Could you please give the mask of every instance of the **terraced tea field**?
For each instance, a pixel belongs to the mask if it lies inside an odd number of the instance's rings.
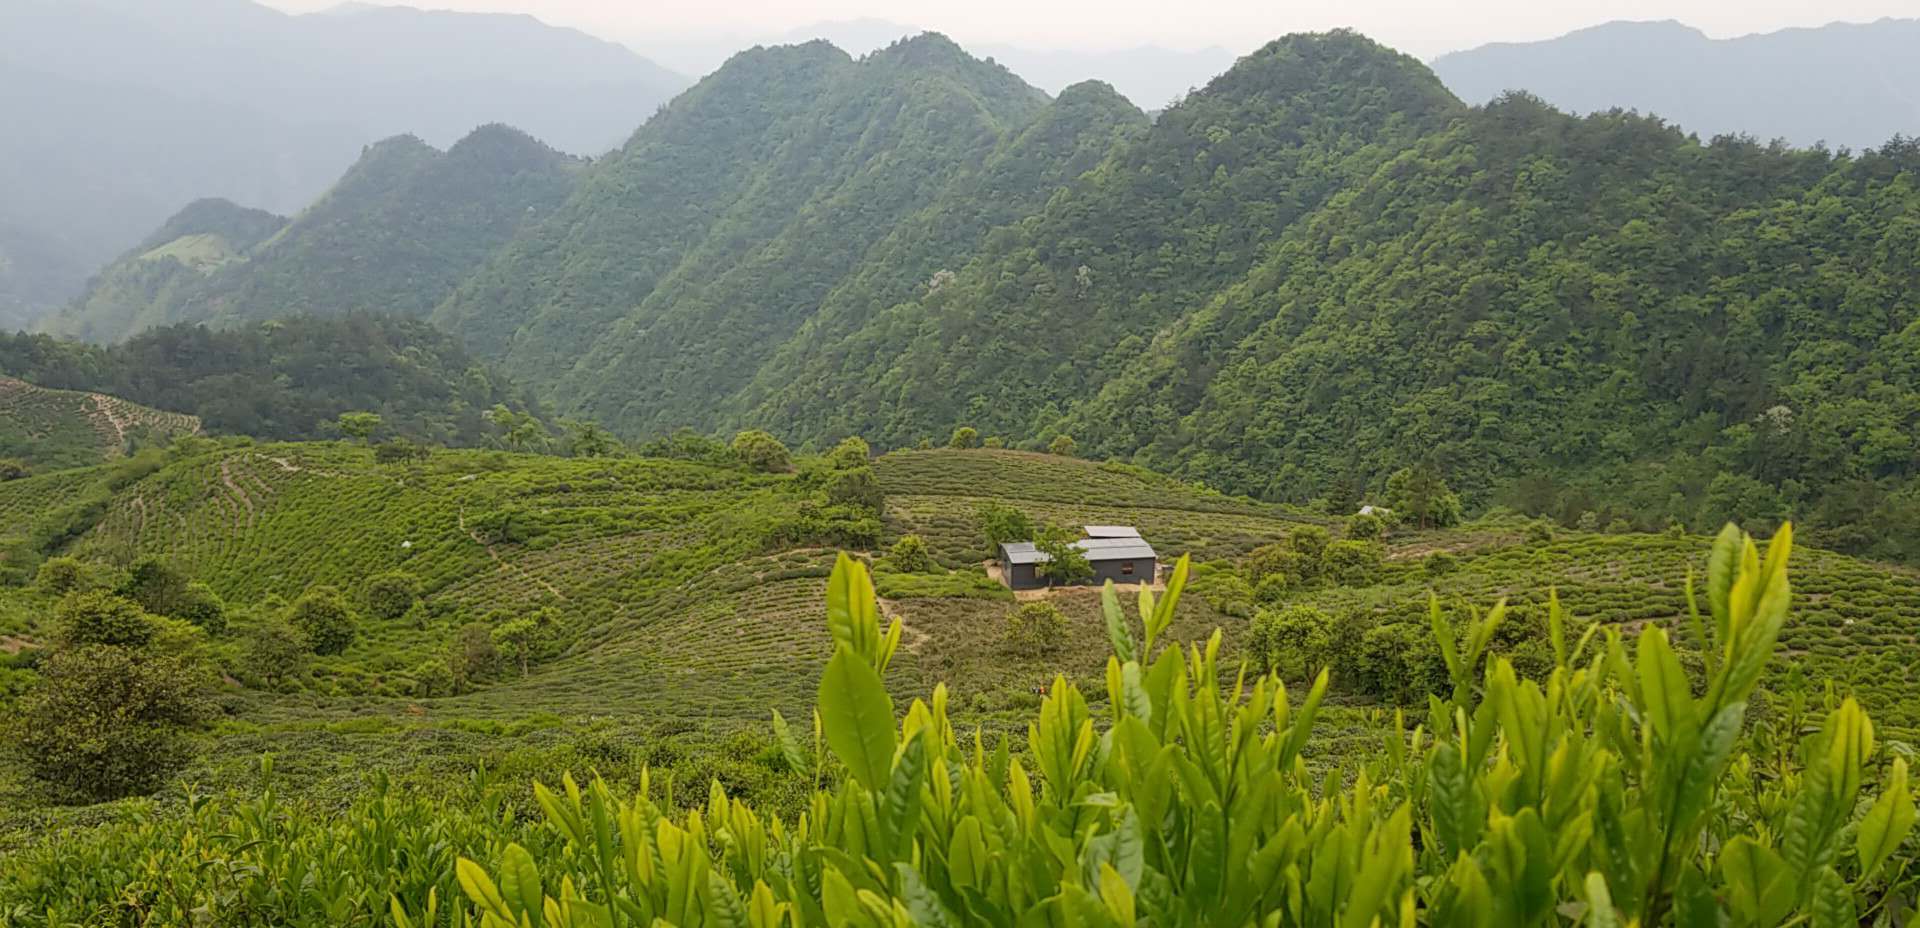
[[[157,410],[104,394],[48,389],[0,375],[0,458],[16,458],[39,470],[80,467],[120,457],[137,441],[162,439],[178,435],[198,433],[201,425],[196,417]]]
[[[993,555],[977,528],[976,511],[985,502],[1000,502],[1020,508],[1036,521],[1074,527],[1086,524],[1121,524],[1137,526],[1167,561],[1185,552],[1200,560],[1236,557],[1253,548],[1284,538],[1292,526],[1305,522],[1325,522],[1324,517],[1244,499],[1228,497],[1131,467],[1028,452],[993,450],[897,452],[878,461],[878,475],[888,498],[888,526],[892,535],[919,534],[937,560],[950,567],[976,563]]]
[[[227,444],[176,453],[157,469],[114,482],[111,466],[48,474],[0,485],[0,515],[27,524],[113,485],[96,523],[65,550],[110,565],[158,554],[207,581],[230,603],[234,630],[215,650],[231,659],[261,602],[327,583],[353,593],[367,576],[400,568],[422,579],[425,619],[359,621],[360,635],[342,655],[315,659],[310,677],[292,693],[227,688],[229,714],[192,779],[243,780],[260,752],[280,753],[286,777],[317,790],[351,790],[369,768],[432,779],[460,774],[477,761],[527,777],[593,767],[634,777],[643,763],[679,763],[736,738],[748,753],[764,750],[771,708],[804,727],[830,646],[820,611],[834,550],[787,541],[818,498],[802,479],[669,459],[570,459],[476,451],[436,451],[422,464],[378,465],[367,448],[340,443]],[[884,541],[917,532],[941,562],[970,570],[986,552],[974,511],[985,500],[1018,507],[1042,522],[1135,524],[1169,561],[1182,552],[1230,571],[1251,548],[1282,540],[1304,523],[1341,527],[1321,515],[1235,499],[1126,467],[1015,451],[938,451],[889,454],[874,463],[887,499]],[[1702,571],[1707,538],[1566,533],[1532,542],[1524,522],[1496,520],[1443,531],[1395,533],[1378,583],[1286,593],[1278,602],[1362,613],[1366,624],[1423,620],[1430,591],[1450,610],[1508,598],[1521,609],[1539,608],[1550,585],[1578,618],[1637,626],[1682,616],[1686,573]],[[1005,629],[1013,600],[963,597],[968,584],[902,584],[948,595],[883,599],[882,609],[903,621],[904,639],[886,682],[903,703],[944,681],[965,698],[953,708],[958,719],[1020,738],[1041,686],[1062,672],[1099,695],[1108,645],[1092,590],[1052,592],[1066,624],[1038,655],[1011,647]],[[1883,729],[1898,737],[1920,729],[1913,667],[1920,664],[1920,575],[1824,552],[1801,550],[1794,566],[1799,605],[1783,645],[1809,678],[1860,692]],[[523,677],[512,668],[459,696],[419,697],[410,674],[420,661],[443,654],[460,625],[524,615],[551,608],[564,629],[561,651]],[[1193,641],[1220,627],[1230,663],[1243,654],[1249,616],[1216,611],[1202,595],[1188,595],[1171,634]],[[1380,709],[1336,689],[1335,742],[1377,737]],[[0,594],[0,634],[31,635],[51,604],[27,590]],[[753,762],[706,772],[747,790],[778,789]]]

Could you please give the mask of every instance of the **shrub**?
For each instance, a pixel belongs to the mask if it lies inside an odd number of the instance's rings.
[[[1526,532],[1527,541],[1536,544],[1545,544],[1553,541],[1555,534],[1552,523],[1544,519],[1536,519],[1529,523]]]
[[[1442,576],[1454,572],[1458,567],[1458,561],[1454,556],[1444,551],[1435,551],[1427,556],[1423,563],[1424,570],[1430,576]]]
[[[98,582],[96,569],[76,558],[64,556],[48,559],[40,564],[34,578],[34,585],[41,591],[54,596],[64,596],[72,593],[95,588]]]
[[[979,447],[980,437],[978,430],[968,426],[962,426],[955,429],[950,438],[948,446],[955,449],[970,449]]]
[[[301,632],[314,654],[322,655],[340,654],[350,646],[357,634],[357,625],[345,599],[336,588],[328,586],[317,586],[309,589],[293,603],[289,610],[288,621]]]
[[[0,458],[0,482],[4,482],[21,479],[31,475],[31,470],[23,461],[12,458]]]
[[[361,596],[362,608],[369,617],[382,620],[390,620],[403,617],[418,601],[421,589],[420,581],[411,574],[401,571],[390,571],[370,577],[363,585]]]
[[[889,564],[894,570],[905,573],[930,573],[939,569],[939,565],[934,562],[923,539],[919,535],[909,534],[902,536],[890,549],[888,553]]]
[[[387,465],[414,462],[426,460],[430,454],[430,450],[403,437],[397,437],[392,440],[376,444],[373,450],[376,463]]]
[[[871,466],[860,466],[835,473],[827,482],[826,497],[830,505],[851,507],[878,513],[884,509],[884,495]]]
[[[1044,601],[1030,601],[1019,605],[1007,613],[1004,643],[1011,652],[1030,657],[1040,657],[1058,651],[1066,630],[1065,616],[1054,604]]]
[[[1356,587],[1374,584],[1380,579],[1384,562],[1384,552],[1381,545],[1376,542],[1344,540],[1329,543],[1322,554],[1322,573],[1334,582],[1345,586]]]
[[[207,635],[218,636],[225,633],[227,626],[226,605],[209,585],[199,581],[193,581],[188,584],[172,616],[185,621],[203,630]]]
[[[1345,534],[1348,539],[1362,541],[1380,541],[1385,535],[1385,523],[1379,516],[1369,513],[1362,513],[1351,516],[1347,521]]]
[[[189,579],[182,571],[159,559],[147,558],[134,563],[126,581],[119,590],[120,594],[134,600],[151,614],[175,616],[185,598]]]
[[[1034,540],[1035,530],[1032,520],[1025,512],[1017,508],[994,502],[980,504],[976,511],[976,520],[980,531],[990,546],[996,548],[1001,544]]]
[[[999,436],[987,436],[982,443],[982,447],[990,449],[1001,449],[1006,446],[1005,439]]]
[[[56,641],[62,648],[77,648],[94,645],[134,648],[144,647],[152,640],[157,630],[154,621],[139,604],[123,596],[99,591],[71,594],[60,602],[55,613],[58,631]]]
[[[1062,434],[1053,438],[1048,446],[1048,452],[1053,455],[1070,457],[1074,455],[1076,450],[1076,442],[1072,437]]]
[[[1249,660],[1258,671],[1278,673],[1282,678],[1295,680],[1308,678],[1326,666],[1331,656],[1332,622],[1325,613],[1311,606],[1297,605],[1278,610],[1264,609],[1257,613],[1250,627],[1246,646]]]
[[[1315,525],[1301,525],[1294,528],[1287,539],[1288,546],[1303,558],[1310,561],[1319,561],[1330,542],[1330,534],[1326,528]]]
[[[1353,674],[1357,689],[1362,693],[1408,706],[1424,706],[1429,695],[1443,693],[1448,680],[1447,667],[1429,629],[1415,623],[1390,623],[1369,628],[1362,634]]]
[[[305,675],[312,647],[302,632],[283,618],[275,616],[254,626],[246,635],[240,658],[241,670],[264,687],[276,689]]]
[[[1082,582],[1093,576],[1093,569],[1084,551],[1074,543],[1078,540],[1070,531],[1054,528],[1043,532],[1041,538],[1035,542],[1036,548],[1049,558],[1036,566],[1036,574],[1048,580],[1050,584],[1070,585]]]
[[[865,440],[858,436],[851,436],[840,441],[827,455],[830,464],[835,468],[846,469],[869,466],[871,459],[871,448]]]
[[[423,698],[453,695],[455,688],[455,675],[445,659],[436,657],[427,659],[414,666],[408,673],[413,685],[413,695]]]
[[[1439,474],[1431,468],[1423,466],[1403,469],[1390,476],[1386,484],[1386,505],[1406,519],[1412,519],[1422,528],[1451,526],[1459,522],[1462,510],[1458,496],[1452,492]]]
[[[92,644],[58,651],[41,664],[42,681],[20,700],[11,738],[28,773],[57,801],[98,802],[152,791],[184,763],[191,754],[187,731],[205,721],[209,710],[201,694],[207,682],[199,668],[178,658],[145,654],[134,648]]]
[[[468,622],[456,630],[450,643],[447,662],[459,687],[469,686],[493,673],[499,662],[499,656],[490,625],[484,622]]]
[[[751,469],[762,472],[773,473],[791,471],[791,456],[787,447],[769,432],[756,429],[737,432],[730,447],[734,455]]]

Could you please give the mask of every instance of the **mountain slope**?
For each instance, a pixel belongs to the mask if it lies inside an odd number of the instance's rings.
[[[1003,69],[973,59],[943,37],[928,34],[855,61],[822,42],[742,53],[642,129],[619,156],[599,167],[568,205],[483,270],[434,316],[436,322],[467,335],[483,351],[501,351],[515,376],[550,387],[559,403],[629,430],[664,431],[702,414],[712,399],[737,390],[759,362],[810,318],[837,282],[856,272],[867,253],[941,192],[979,171],[1002,140],[1044,110],[1046,98]]]
[[[520,228],[560,204],[571,189],[580,165],[515,129],[486,125],[443,153],[408,135],[375,144],[326,196],[282,227],[273,227],[259,216],[237,217],[238,207],[195,204],[157,231],[143,246],[102,273],[82,299],[42,325],[49,332],[101,341],[117,341],[148,327],[182,321],[221,324],[300,313],[335,314],[359,310],[423,315]],[[237,223],[259,235],[209,234],[208,223]]]
[[[1895,136],[1920,134],[1920,19],[1885,19],[1871,23],[1841,23],[1719,40],[1676,22],[1613,22],[1543,42],[1490,45],[1442,56],[1432,63],[1436,72],[1461,98],[1478,104],[1509,90],[1527,91],[1561,108],[1581,113],[1626,107],[1665,118],[1704,138],[1722,134],[1741,134],[1803,146],[1819,142],[1858,149],[1877,148]]]
[[[86,273],[106,263],[187,202],[215,196],[276,212],[291,213],[317,197],[372,141],[408,132],[445,147],[484,123],[519,125],[564,150],[593,154],[614,146],[686,82],[622,47],[525,17],[363,7],[294,17],[245,0],[174,0],[165,4],[111,0],[16,0],[0,6],[0,155],[0,227],[17,226],[60,254],[66,268],[46,282],[9,284],[0,270],[0,307],[13,301],[18,316],[47,309],[79,292]]]
[[[106,394],[49,389],[0,374],[0,459],[14,459],[37,471],[86,466],[121,457],[137,442],[159,441],[200,431],[199,419],[185,414],[162,412]]]
[[[739,422],[774,425],[798,435],[845,429],[897,446],[944,432],[962,419],[1016,435],[1037,434],[1065,408],[1133,360],[1145,336],[1211,295],[1259,258],[1268,242],[1344,184],[1365,176],[1378,162],[1464,111],[1420,64],[1350,33],[1284,38],[1258,51],[1157,119],[1148,133],[1117,147],[1111,158],[1055,196],[1032,218],[997,232],[952,282],[897,306],[871,306],[876,320],[847,342],[811,350],[818,374],[772,383]]]

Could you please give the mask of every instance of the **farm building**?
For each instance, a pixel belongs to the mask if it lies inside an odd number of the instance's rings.
[[[1099,585],[1109,580],[1119,584],[1152,583],[1156,577],[1157,555],[1134,528],[1122,526],[1085,526],[1086,537],[1074,543],[1085,553],[1094,573],[1088,583]],[[1039,567],[1051,558],[1030,542],[1015,542],[1001,545],[1000,559],[1003,579],[1012,589],[1033,589],[1049,585],[1048,580],[1039,574]]]

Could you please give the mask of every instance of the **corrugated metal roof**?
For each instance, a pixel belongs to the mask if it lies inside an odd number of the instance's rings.
[[[1158,557],[1153,549],[1145,542],[1136,536],[1131,538],[1090,538],[1076,542],[1076,546],[1085,551],[1089,560],[1101,560],[1152,559]]]
[[[1001,546],[1004,560],[1011,564],[1027,564],[1044,563],[1051,560],[1050,556],[1038,550],[1034,544],[1030,542],[1005,543]]]
[[[1109,538],[1141,538],[1138,530],[1130,526],[1110,525],[1088,525],[1083,527],[1086,535],[1090,538],[1096,539]]]

